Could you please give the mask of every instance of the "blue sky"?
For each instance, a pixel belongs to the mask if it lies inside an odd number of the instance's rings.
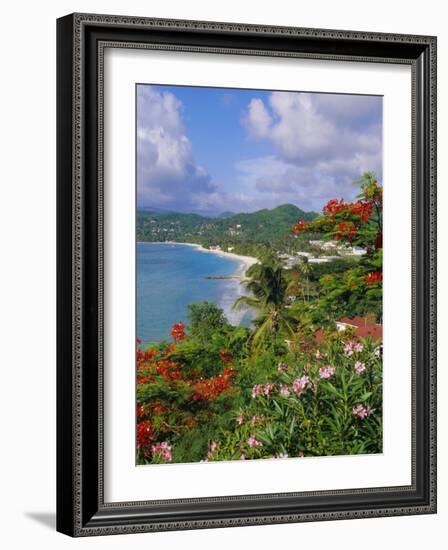
[[[357,96],[330,94],[151,85],[141,83],[137,88],[137,206],[218,216],[223,211],[248,212],[292,202],[305,210],[319,211],[331,197],[353,198],[357,189],[350,183],[367,170],[375,170],[381,179],[382,161],[382,98],[373,96]]]

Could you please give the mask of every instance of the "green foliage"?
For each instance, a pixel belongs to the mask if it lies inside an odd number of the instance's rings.
[[[351,257],[349,258],[343,258],[334,260],[330,262],[324,263],[316,263],[310,265],[311,269],[310,270],[309,277],[311,282],[319,282],[320,278],[325,275],[331,274],[335,274],[344,272],[354,267],[359,263],[360,259],[359,257]],[[294,272],[295,267],[291,268]]]
[[[207,342],[216,331],[229,326],[226,318],[222,310],[215,304],[204,301],[197,304],[192,304],[188,305],[189,311],[188,317],[189,321],[189,330],[191,335],[197,337],[203,342]]]

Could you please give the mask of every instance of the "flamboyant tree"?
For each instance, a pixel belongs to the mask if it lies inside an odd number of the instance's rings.
[[[343,272],[325,275],[320,280],[322,292],[318,303],[313,305],[312,314],[316,320],[331,320],[338,316],[347,315],[363,315],[372,311],[380,321],[382,313],[382,220],[383,189],[373,172],[367,172],[355,184],[359,185],[361,191],[354,202],[348,202],[343,199],[332,199],[324,206],[322,215],[309,222],[299,221],[292,228],[293,233],[297,234],[321,235],[324,240],[334,240],[346,247],[361,247],[365,253],[353,267]]]

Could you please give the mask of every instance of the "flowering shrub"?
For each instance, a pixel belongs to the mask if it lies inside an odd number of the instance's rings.
[[[137,341],[136,359],[137,397],[137,415],[136,436],[137,460],[138,464],[193,461],[202,459],[206,455],[210,437],[223,422],[222,408],[230,408],[230,403],[237,390],[233,385],[236,370],[232,364],[234,356],[234,348],[237,353],[241,342],[236,336],[230,345],[217,339],[206,349],[187,333],[184,323],[176,323],[171,330],[172,343],[163,343],[143,350],[141,342]],[[239,328],[231,330],[239,336]],[[209,453],[214,454],[214,448]]]
[[[345,271],[329,273],[319,279],[319,299],[295,308],[297,316],[310,318],[312,322],[323,322],[343,316],[365,315],[367,313],[374,313],[379,321],[382,316],[382,213],[383,191],[374,174],[366,173],[361,180],[355,183],[360,184],[361,190],[357,201],[347,202],[342,199],[332,199],[323,208],[322,215],[309,222],[298,221],[291,230],[297,235],[302,233],[313,234],[327,240],[335,240],[344,246],[358,246],[364,248],[366,254]]]
[[[377,453],[382,451],[382,376],[381,359],[376,351],[380,343],[367,339],[345,341],[335,332],[333,340],[327,340],[316,349],[290,356],[281,371],[274,367],[271,371],[272,382],[255,383],[250,389],[249,396],[236,416],[232,430],[223,434],[218,451],[212,460],[294,457],[370,453]],[[263,389],[268,385],[269,395]]]
[[[382,378],[380,342],[354,337],[351,332],[326,332],[325,340],[304,350],[286,353],[280,361],[269,352],[261,356],[250,355],[239,359],[238,364],[228,364],[229,350],[207,349],[209,361],[213,357],[221,373],[204,378],[198,363],[195,369],[185,361],[191,358],[191,338],[186,334],[181,343],[142,351],[138,346],[137,377],[144,375],[151,380],[138,383],[137,426],[137,456],[139,464],[242,459],[302,457],[382,452]]]
[[[361,183],[361,193],[356,202],[347,202],[342,199],[331,199],[323,208],[323,215],[309,222],[300,221],[293,226],[294,234],[307,233],[322,233],[328,238],[346,242],[351,245],[355,244],[371,250],[382,248],[382,187],[378,183],[374,174],[366,173],[360,181],[355,183]]]

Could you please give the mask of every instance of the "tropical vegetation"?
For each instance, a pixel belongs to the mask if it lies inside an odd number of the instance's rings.
[[[306,258],[287,270],[272,243],[265,247],[259,263],[253,265],[246,273],[247,296],[240,297],[235,304],[236,308],[249,307],[256,311],[252,328],[233,327],[215,304],[204,302],[190,305],[188,323],[177,323],[172,327],[170,339],[150,346],[137,342],[137,401],[136,452],[138,464],[321,456],[378,453],[382,451],[382,343],[380,338],[360,334],[353,325],[337,323],[342,319],[361,318],[372,325],[380,326],[382,318],[382,188],[373,173],[367,173],[357,183],[361,191],[355,202],[334,199],[326,204],[321,215],[289,222],[287,239],[306,239],[318,235],[324,240],[335,240],[344,245],[362,247],[366,253],[356,260],[342,259],[328,263],[310,263]]]

